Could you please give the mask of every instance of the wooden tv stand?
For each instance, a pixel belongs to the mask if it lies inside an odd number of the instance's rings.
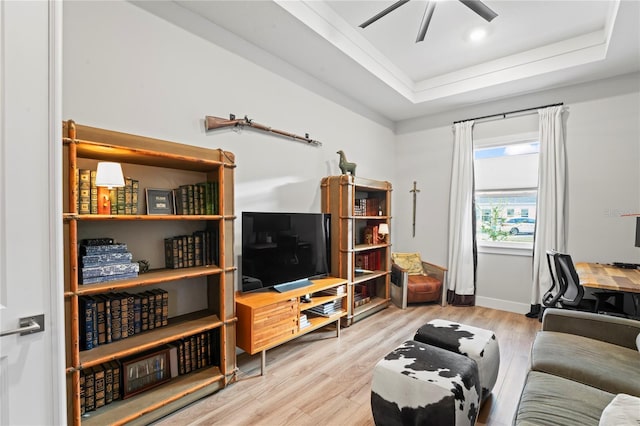
[[[313,285],[281,293],[271,290],[259,292],[246,293],[236,292],[237,336],[237,346],[251,355],[261,352],[261,374],[264,375],[266,364],[266,351],[269,349],[330,324],[335,323],[336,329],[336,337],[340,336],[340,319],[347,314],[346,300],[347,296],[347,280],[339,278],[324,278],[311,281]],[[321,315],[312,312],[333,303],[336,311]],[[302,302],[303,296],[311,294],[310,302]],[[301,324],[301,317],[307,316],[308,325]],[[334,292],[340,288],[344,291],[333,294],[328,293]]]

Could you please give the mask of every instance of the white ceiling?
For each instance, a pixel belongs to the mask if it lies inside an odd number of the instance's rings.
[[[288,68],[287,77],[316,91],[334,92],[393,122],[532,92],[640,71],[640,2],[633,0],[553,0],[487,0],[483,2],[499,15],[489,24],[458,0],[438,0],[424,42],[415,43],[427,1],[411,0],[363,30],[359,25],[395,1],[348,0],[333,1],[313,0],[209,1],[177,0],[133,2],[145,9],[236,52],[269,69],[282,70],[285,63]],[[474,44],[466,38],[475,27],[486,27],[489,36],[481,43]]]

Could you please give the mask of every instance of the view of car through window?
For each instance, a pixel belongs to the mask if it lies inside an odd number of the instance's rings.
[[[516,218],[510,218],[505,221],[501,226],[501,230],[507,232],[512,235],[527,234],[533,234],[535,230],[535,219],[526,217],[520,217]]]

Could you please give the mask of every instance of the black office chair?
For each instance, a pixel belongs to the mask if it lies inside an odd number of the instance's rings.
[[[543,297],[543,305],[546,307],[559,307],[567,309],[580,310],[592,312],[605,312],[623,315],[623,294],[616,292],[597,292],[592,295],[597,299],[590,299],[584,298],[584,288],[580,285],[578,275],[570,255],[558,252],[555,250],[546,251],[548,264],[551,275],[552,285]],[[610,298],[614,298],[614,305],[608,302]],[[558,289],[556,293],[556,280]]]

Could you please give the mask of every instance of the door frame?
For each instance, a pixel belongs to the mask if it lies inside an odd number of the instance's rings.
[[[62,132],[62,77],[63,3],[56,0],[48,0],[49,16],[49,103],[48,108],[49,120],[48,127],[49,151],[49,203],[51,207],[49,221],[50,236],[49,240],[50,270],[52,293],[50,308],[51,341],[50,374],[54,391],[49,402],[53,413],[52,424],[67,424],[67,409],[65,338],[66,329],[64,318],[64,283],[63,228],[62,217],[63,209],[62,172],[62,157],[63,153],[61,140]]]

